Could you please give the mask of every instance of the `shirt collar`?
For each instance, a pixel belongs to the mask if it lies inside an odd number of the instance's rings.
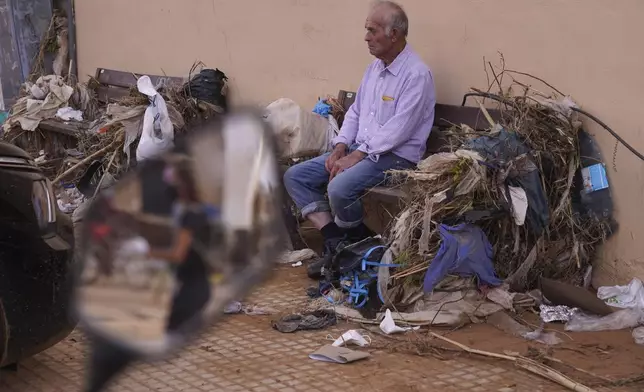
[[[396,77],[409,56],[411,49],[408,43],[403,50],[394,60],[389,66],[385,67],[383,61],[379,61],[381,70],[387,70]]]

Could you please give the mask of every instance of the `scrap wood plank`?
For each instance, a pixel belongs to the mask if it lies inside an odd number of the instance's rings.
[[[130,72],[101,68],[97,68],[95,78],[100,84],[96,89],[97,97],[100,102],[107,103],[116,101],[128,95],[131,87],[136,85],[138,78],[144,75],[149,76],[153,86],[166,85],[164,86],[177,85],[181,85],[188,80],[187,78],[158,75],[141,74]]]
[[[88,125],[84,122],[72,122],[74,121],[65,122],[61,120],[55,119],[47,119],[40,122],[38,128],[45,131],[55,132],[67,135],[72,137],[77,138],[80,134],[88,129]]]

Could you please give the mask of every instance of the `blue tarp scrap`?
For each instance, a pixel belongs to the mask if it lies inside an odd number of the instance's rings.
[[[493,287],[498,286],[503,282],[496,276],[492,260],[493,256],[493,249],[481,227],[465,223],[454,226],[439,224],[439,230],[441,241],[439,251],[431,262],[424,279],[424,289],[426,293],[432,292],[435,286],[448,274],[455,274],[461,276],[476,276],[480,286],[485,285]]]
[[[328,118],[329,115],[331,111],[331,105],[327,104],[325,99],[319,99],[313,110],[313,112],[318,114],[326,118]]]

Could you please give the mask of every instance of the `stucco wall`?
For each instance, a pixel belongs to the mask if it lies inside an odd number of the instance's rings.
[[[289,97],[311,107],[319,95],[334,94],[341,88],[355,89],[370,58],[362,38],[368,0],[76,0],[79,72],[83,75],[93,74],[97,67],[183,76],[196,59],[223,70],[231,77],[235,101],[266,103],[280,97]],[[469,86],[484,86],[483,57],[496,62],[498,50],[504,54],[508,67],[538,75],[574,97],[583,107],[599,116],[638,149],[644,151],[643,121],[639,118],[642,102],[640,93],[644,87],[644,52],[641,41],[644,37],[644,3],[640,0],[449,0],[401,0],[410,17],[410,42],[433,69],[440,103],[458,103]],[[615,139],[592,126],[606,157],[621,230],[601,251],[594,284],[624,283],[634,276],[644,277],[644,164],[619,145],[617,151],[615,172],[611,166]]]

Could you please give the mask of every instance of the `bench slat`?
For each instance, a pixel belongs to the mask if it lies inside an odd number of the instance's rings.
[[[107,103],[117,101],[129,94],[129,89],[117,87],[112,87],[102,85],[96,89],[97,98],[100,102]]]
[[[407,193],[403,190],[399,188],[392,188],[384,186],[376,186],[367,191],[367,195],[371,194],[380,200],[394,203],[406,198],[408,197]]]
[[[491,128],[483,113],[479,107],[460,106],[441,104],[435,104],[435,113],[434,126],[438,126],[440,128],[449,128],[453,125],[458,125],[465,124],[475,130],[480,131]],[[486,109],[494,121],[500,120],[501,114],[499,110],[495,109]]]
[[[96,78],[102,85],[113,86],[128,89],[132,86],[135,86],[139,77],[146,74],[138,74],[134,73],[101,68],[98,68],[96,74]],[[175,84],[183,84],[184,79],[180,77],[173,77],[154,75],[148,75],[150,78],[153,85],[156,86],[162,82],[166,85]]]

